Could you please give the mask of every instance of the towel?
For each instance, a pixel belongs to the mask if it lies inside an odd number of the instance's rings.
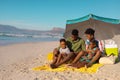
[[[93,74],[91,73],[96,73],[101,66],[103,66],[103,64],[97,64],[99,63],[96,64],[92,64],[94,65],[88,68],[84,67],[77,69],[78,68],[68,67],[66,65],[62,65],[59,67],[54,69],[50,68],[48,65],[44,65],[37,67],[31,69],[34,71],[43,71],[41,70],[48,71],[57,72],[70,71],[74,71],[84,73],[88,73]]]
[[[103,64],[95,63],[97,64],[94,64],[90,67],[88,68],[84,67],[77,69],[78,68],[69,67],[64,64],[60,66],[57,68],[53,69],[48,66],[50,65],[45,64],[47,65],[44,65],[32,68],[33,71],[44,71],[42,70],[47,71],[57,72],[70,71],[74,71],[84,73],[88,73],[93,74],[91,73],[96,73],[101,66],[103,66]],[[49,61],[53,59],[52,58],[53,54],[51,53],[49,53],[47,57],[47,61],[48,59]]]

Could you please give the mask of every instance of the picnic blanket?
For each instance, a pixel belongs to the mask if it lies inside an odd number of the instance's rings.
[[[74,71],[84,73],[96,73],[101,66],[103,66],[103,64],[95,63],[97,64],[94,64],[90,67],[88,68],[84,67],[77,69],[78,68],[69,67],[65,65],[62,65],[57,68],[53,69],[48,66],[50,65],[44,65],[32,68],[33,71],[43,71],[41,70],[48,71],[57,72],[70,71]],[[52,58],[53,54],[51,53],[49,53],[47,57],[47,60],[52,60]]]

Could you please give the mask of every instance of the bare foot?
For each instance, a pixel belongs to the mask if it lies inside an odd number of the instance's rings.
[[[87,68],[93,66],[91,65],[93,64],[90,63],[86,64],[86,66]]]
[[[54,64],[50,64],[50,67],[53,69],[58,67]]]

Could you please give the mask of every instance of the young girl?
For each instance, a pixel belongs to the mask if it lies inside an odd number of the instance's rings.
[[[88,48],[85,52],[85,53],[80,59],[77,63],[72,64],[73,67],[79,68],[83,67],[90,62],[95,54],[99,49],[96,45],[97,44],[95,40],[90,41],[90,44],[88,46]]]

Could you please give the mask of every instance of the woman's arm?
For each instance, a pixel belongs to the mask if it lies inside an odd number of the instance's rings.
[[[98,50],[95,55],[92,59],[87,65],[87,67],[89,67],[99,59],[102,53],[100,50]]]
[[[92,59],[93,58],[93,54],[91,53],[87,53],[90,55],[86,58],[88,59]]]

